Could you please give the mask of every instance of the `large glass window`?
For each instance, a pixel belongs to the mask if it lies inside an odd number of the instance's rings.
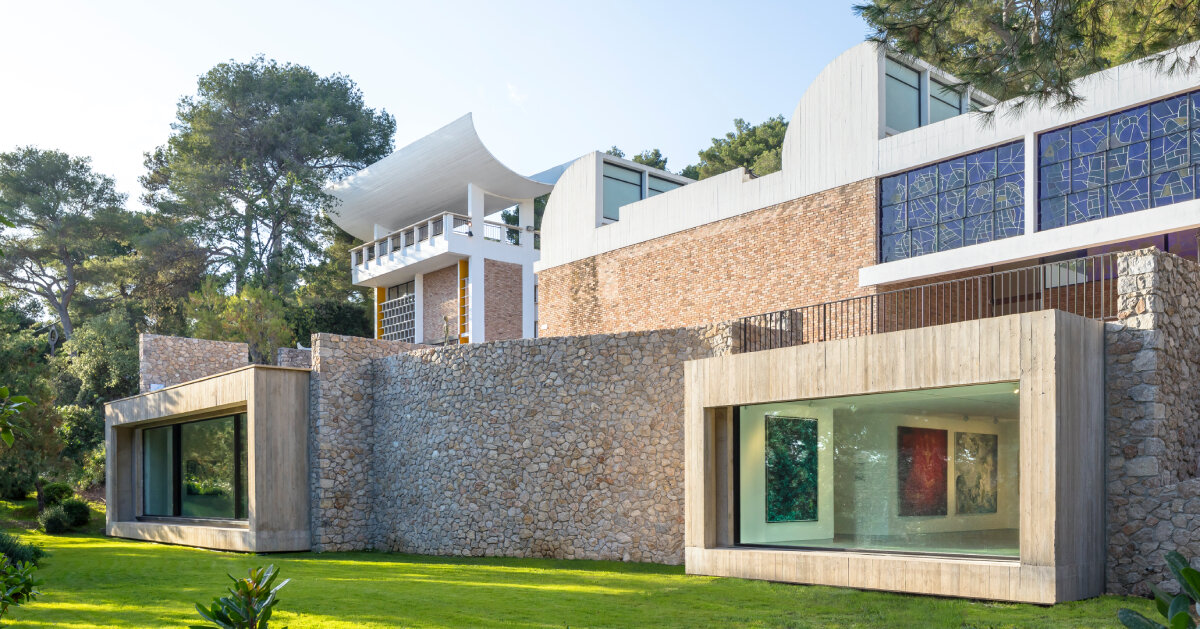
[[[612,220],[619,220],[619,210],[621,206],[638,201],[642,199],[641,172],[605,162],[603,166],[603,217]]]
[[[927,166],[882,179],[880,194],[880,262],[888,262],[1019,235],[1024,232],[1024,143],[1019,141]]]
[[[1018,557],[1019,551],[1019,396],[1016,382],[1001,383],[738,407],[737,419],[737,536],[739,544],[799,548]]]
[[[1147,209],[1196,198],[1196,164],[1200,162],[1200,92],[1193,92],[1086,121],[1039,135],[1039,229],[1049,229]]]
[[[657,195],[674,189],[682,186],[682,184],[678,183],[659,177],[652,175],[648,175],[648,195],[652,197]]]
[[[931,79],[930,123],[938,122],[961,114],[962,95],[959,89],[953,88],[934,79]]]
[[[149,516],[183,517],[213,519],[243,519],[247,517],[247,458],[246,415],[229,416],[143,430],[143,514]]]
[[[920,73],[889,58],[886,63],[885,101],[886,105],[885,118],[886,126],[897,133],[920,127],[920,105],[921,99]]]

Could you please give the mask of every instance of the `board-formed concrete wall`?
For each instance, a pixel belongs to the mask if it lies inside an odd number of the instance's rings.
[[[1153,248],[1119,255],[1118,322],[1107,327],[1107,443],[1108,559],[1107,588],[1110,593],[1147,595],[1149,584],[1170,582],[1162,554],[1173,549],[1192,557],[1200,556],[1200,479],[1198,473],[1200,438],[1200,319],[1200,264]]]
[[[149,334],[139,334],[139,393],[146,393],[155,385],[165,387],[183,383],[249,365],[248,344]]]

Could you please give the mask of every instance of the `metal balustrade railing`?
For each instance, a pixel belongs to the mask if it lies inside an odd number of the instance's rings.
[[[950,280],[741,318],[738,322],[742,352],[748,352],[1023,313],[1052,308],[1099,320],[1115,320],[1117,312],[1117,253],[1106,253],[1092,256]]]
[[[445,235],[447,229],[456,234],[466,236],[480,235],[472,231],[472,222],[468,217],[451,213],[445,213],[396,231],[376,240],[364,244],[351,251],[351,261],[354,267],[387,255],[392,252],[400,252],[419,243]],[[517,226],[485,221],[482,227],[482,235],[484,239],[516,245],[521,245],[522,229]],[[451,221],[448,228],[446,224],[447,220]],[[537,238],[536,232],[532,237]]]

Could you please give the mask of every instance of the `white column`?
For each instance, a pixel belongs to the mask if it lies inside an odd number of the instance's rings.
[[[523,249],[529,250],[533,250],[534,244],[534,236],[533,232],[529,230],[534,226],[535,220],[534,203],[532,199],[521,201],[518,206],[518,224],[520,228],[520,244]]]
[[[471,255],[468,260],[468,313],[469,341],[473,343],[486,341],[485,317],[484,258],[480,255]],[[468,184],[468,212],[471,222],[471,232],[475,240],[482,241],[484,232],[485,202],[484,190],[473,184]]]
[[[423,273],[417,273],[414,278],[414,343],[424,343],[423,322]]]
[[[534,204],[533,200],[520,201],[518,208],[518,223],[521,229],[520,238],[520,243],[526,257],[521,266],[522,296],[522,338],[531,338],[535,336],[536,332],[535,328],[537,317],[536,305],[534,301],[534,288],[536,280],[532,265],[532,260],[535,256],[534,251],[534,233],[526,228],[534,226],[535,221]]]

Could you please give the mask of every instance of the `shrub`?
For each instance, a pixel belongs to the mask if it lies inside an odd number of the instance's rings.
[[[47,554],[41,547],[28,543],[22,542],[19,538],[4,531],[0,531],[0,554],[10,562],[19,563],[31,563],[35,565]]]
[[[285,580],[273,588],[271,587],[278,575],[276,566],[270,565],[264,568],[260,567],[250,569],[248,578],[238,579],[229,574],[235,585],[228,590],[231,596],[216,597],[208,608],[196,603],[196,609],[201,617],[219,627],[226,629],[268,629],[268,621],[277,602],[276,593],[291,580]],[[194,629],[203,629],[203,626],[193,626]]]
[[[60,506],[66,515],[71,527],[80,527],[86,525],[90,520],[90,508],[86,502],[77,498],[68,498],[61,503]]]
[[[24,471],[8,470],[0,471],[0,498],[13,501],[26,499],[35,488],[34,477],[29,473]]]
[[[42,491],[47,506],[58,505],[64,500],[73,496],[74,492],[73,488],[67,483],[53,482],[55,483],[48,483],[43,486]]]
[[[39,515],[38,520],[45,532],[49,534],[54,534],[63,533],[69,530],[70,526],[70,520],[60,504],[48,508]]]
[[[105,446],[101,444],[84,455],[83,460],[73,472],[71,478],[72,482],[78,491],[82,493],[105,482],[105,471],[106,459]]]
[[[0,619],[8,611],[9,607],[19,606],[34,599],[40,592],[36,589],[42,582],[35,579],[33,575],[36,567],[30,562],[13,562],[5,560],[0,568]]]
[[[1179,584],[1180,594],[1173,596],[1154,586],[1149,586],[1154,596],[1157,610],[1167,621],[1166,626],[1148,619],[1139,613],[1125,608],[1118,610],[1118,620],[1129,629],[1163,629],[1172,628],[1191,629],[1196,626],[1192,616],[1192,610],[1200,611],[1200,571],[1191,568],[1187,558],[1174,550],[1165,554],[1166,565]]]

